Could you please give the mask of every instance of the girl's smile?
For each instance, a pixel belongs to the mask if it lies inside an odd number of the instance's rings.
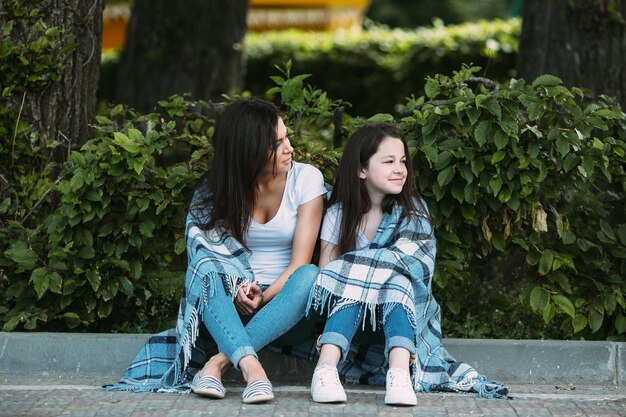
[[[369,194],[372,200],[382,201],[385,195],[401,193],[406,180],[407,171],[406,160],[403,141],[397,138],[387,137],[380,142],[377,152],[371,156],[366,167],[362,168],[359,175],[362,180],[364,180]]]

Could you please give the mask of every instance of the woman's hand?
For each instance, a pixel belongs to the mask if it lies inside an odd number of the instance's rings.
[[[245,316],[252,314],[257,309],[260,307],[263,301],[263,292],[256,282],[251,282],[251,283],[241,286],[234,300],[235,306],[239,313]]]

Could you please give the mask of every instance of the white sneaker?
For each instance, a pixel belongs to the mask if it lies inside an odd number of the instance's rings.
[[[390,405],[409,405],[413,406],[417,404],[417,399],[412,384],[409,372],[398,368],[390,368],[386,375],[386,393],[384,403]]]
[[[311,385],[311,394],[313,401],[320,403],[345,402],[347,398],[345,391],[339,379],[337,368],[331,365],[321,365],[314,370]]]

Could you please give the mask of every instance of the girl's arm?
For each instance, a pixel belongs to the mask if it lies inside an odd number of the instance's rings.
[[[325,266],[330,262],[336,259],[340,256],[339,246],[324,240],[321,240],[320,251],[319,268],[321,269]]]
[[[291,262],[274,283],[273,283],[263,292],[261,302],[259,307],[267,303],[280,291],[287,280],[298,267],[311,262],[321,222],[323,209],[323,196],[320,195],[312,200],[299,206],[296,227],[294,235]]]

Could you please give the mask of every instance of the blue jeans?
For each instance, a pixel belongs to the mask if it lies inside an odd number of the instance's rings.
[[[304,317],[310,291],[320,270],[314,265],[303,265],[292,274],[277,295],[267,304],[257,311],[245,326],[234,305],[231,296],[227,294],[221,281],[216,282],[215,289],[215,295],[210,298],[202,314],[202,320],[221,352],[225,354],[237,370],[239,361],[245,356],[250,355],[257,357],[256,352],[289,330]]]
[[[318,345],[331,344],[338,346],[341,350],[342,354],[342,361],[346,359],[352,339],[358,328],[362,325],[364,306],[360,304],[355,304],[344,308],[336,312],[328,318],[324,330],[318,341]],[[388,353],[393,348],[399,347],[408,350],[412,356],[416,355],[416,351],[414,339],[414,330],[410,322],[406,312],[400,305],[396,305],[388,316],[383,326],[385,341],[385,358],[388,359]]]

